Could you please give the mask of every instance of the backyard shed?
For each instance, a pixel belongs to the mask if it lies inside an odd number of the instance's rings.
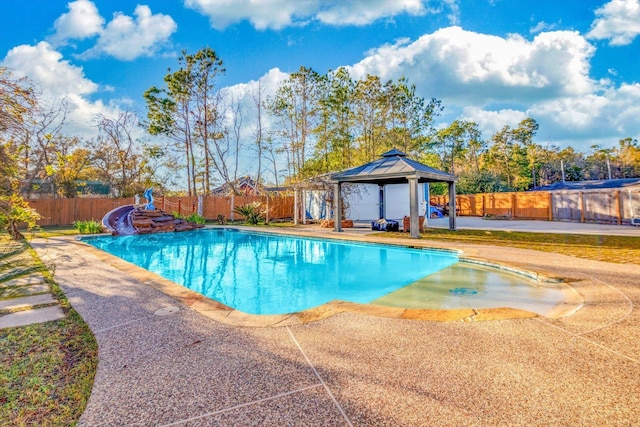
[[[343,183],[354,183],[377,184],[381,189],[387,184],[409,183],[410,221],[410,229],[411,237],[419,238],[419,217],[418,184],[428,182],[447,182],[449,191],[449,227],[452,231],[456,229],[455,185],[458,177],[422,164],[414,160],[407,158],[406,154],[396,149],[392,149],[384,154],[378,159],[366,164],[333,175],[332,180],[334,184],[334,231],[342,231],[341,223],[342,217],[342,199],[341,192]],[[382,197],[384,202],[384,192]]]

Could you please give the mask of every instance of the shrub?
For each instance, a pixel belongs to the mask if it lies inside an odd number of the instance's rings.
[[[233,211],[241,215],[245,218],[245,223],[252,225],[257,225],[263,214],[262,210],[260,208],[262,203],[258,202],[254,202],[243,206],[236,206]]]
[[[205,224],[206,220],[207,219],[203,216],[202,216],[197,213],[193,213],[188,215],[186,214],[180,214],[177,212],[172,212],[171,215],[175,217],[177,219],[181,219],[192,223],[201,224]]]
[[[28,230],[37,228],[36,221],[42,217],[33,209],[29,205],[27,201],[17,194],[12,194],[7,196],[0,195],[0,229],[6,229],[13,240],[21,240],[23,236],[17,227],[22,224],[26,224]]]
[[[206,220],[207,219],[203,216],[196,213],[192,213],[192,214],[184,218],[186,221],[197,224],[205,224]]]
[[[101,223],[94,220],[90,220],[88,221],[75,221],[73,224],[74,228],[77,229],[80,234],[99,234],[104,232],[103,228]]]

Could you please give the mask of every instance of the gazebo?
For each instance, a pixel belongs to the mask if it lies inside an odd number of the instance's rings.
[[[342,232],[342,202],[341,191],[343,183],[358,183],[377,184],[381,187],[387,184],[409,183],[410,209],[410,235],[414,238],[420,238],[419,228],[418,184],[428,182],[448,182],[449,198],[449,230],[456,230],[455,184],[458,177],[422,164],[414,160],[407,158],[406,154],[396,149],[393,149],[381,155],[381,158],[361,166],[338,173],[331,177],[334,184],[334,231]]]

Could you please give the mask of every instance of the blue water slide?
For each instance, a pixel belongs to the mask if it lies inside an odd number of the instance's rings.
[[[126,235],[137,234],[137,230],[131,223],[131,214],[134,208],[134,205],[125,205],[116,208],[108,212],[102,219],[102,225],[106,230],[115,235]]]

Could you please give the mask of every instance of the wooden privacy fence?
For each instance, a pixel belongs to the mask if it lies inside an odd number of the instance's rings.
[[[629,190],[623,189],[582,191],[575,190],[527,192],[489,193],[456,196],[457,214],[463,216],[497,216],[519,219],[551,220],[585,222],[629,223],[634,216],[640,216],[640,189],[634,188]],[[108,212],[116,207],[134,203],[134,198],[115,199],[111,198],[61,198],[57,199],[33,199],[27,201],[43,218],[37,223],[42,226],[57,225],[72,225],[75,221],[100,220]],[[202,213],[207,220],[216,220],[219,215],[224,215],[226,219],[244,219],[232,210],[236,207],[259,201],[265,209],[268,205],[269,219],[286,219],[294,217],[294,196],[243,196],[225,197],[207,196],[202,198]],[[154,199],[155,206],[170,213],[186,215],[198,211],[198,197],[159,197]],[[448,204],[448,196],[431,196],[431,202],[437,204]]]
[[[100,221],[105,214],[111,210],[123,205],[135,203],[133,198],[116,199],[110,198],[59,198],[55,199],[34,199],[28,200],[30,207],[34,209],[43,217],[38,221],[38,225],[44,226],[53,225],[69,225],[74,223],[74,221],[85,221],[94,219]]]
[[[630,222],[632,217],[640,215],[640,189],[611,189],[603,190],[580,191],[576,190],[494,193],[487,193],[468,195],[456,195],[457,214],[461,216],[495,216],[519,219],[549,220],[587,222],[607,222],[621,224]],[[442,205],[448,204],[448,196],[431,196],[431,203]]]
[[[108,198],[69,198],[47,199],[34,199],[28,200],[30,206],[36,210],[42,217],[37,223],[42,226],[63,225],[71,225],[76,221],[101,220],[105,214],[111,210],[123,205],[132,204],[136,201],[133,197],[120,199]],[[263,210],[268,207],[269,220],[293,218],[294,206],[294,196],[241,196],[225,197],[207,196],[202,198],[202,214],[208,220],[216,220],[220,214],[227,219],[244,219],[240,214],[233,212],[235,207],[255,202],[261,202]],[[198,197],[163,197],[154,198],[154,205],[159,209],[172,213],[187,215],[198,212]],[[143,197],[142,202],[146,201]]]

